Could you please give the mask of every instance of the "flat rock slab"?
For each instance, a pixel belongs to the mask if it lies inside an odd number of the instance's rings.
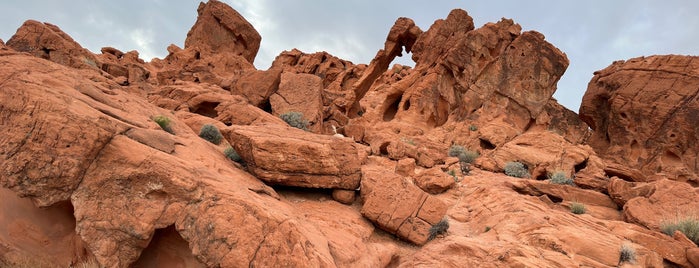
[[[245,162],[250,173],[269,184],[311,188],[323,188],[355,190],[359,187],[361,175],[360,167],[367,155],[366,147],[356,143],[352,139],[316,134],[285,126],[271,124],[260,126],[236,126],[223,130],[224,134]]]

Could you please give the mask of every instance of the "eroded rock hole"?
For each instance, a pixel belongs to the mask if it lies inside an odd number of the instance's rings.
[[[556,203],[560,203],[564,200],[562,198],[551,195],[546,194],[546,195],[552,202]]]
[[[588,163],[588,159],[585,159],[585,160],[575,165],[574,166],[575,173],[577,173],[586,168]]]
[[[379,153],[382,155],[388,155],[388,151],[387,148],[390,143],[388,142],[384,142],[386,143],[381,144],[379,148]]]
[[[393,95],[388,97],[384,103],[384,107],[383,120],[387,122],[393,120],[395,117],[398,111],[400,103],[402,99],[402,95]]]
[[[182,238],[173,225],[160,229],[156,229],[154,234],[148,246],[144,249],[139,258],[131,267],[207,267],[198,261],[189,248],[188,242]]]
[[[216,118],[218,116],[218,112],[214,109],[221,103],[215,102],[203,102],[191,108],[191,112],[199,114],[208,117],[212,118]]]
[[[403,106],[403,110],[407,111],[410,107],[411,106],[410,99],[408,99],[404,102]]]
[[[272,107],[269,101],[269,99],[267,99],[263,102],[259,104],[259,108],[260,108],[266,112],[272,114]]]
[[[479,138],[479,140],[480,148],[484,150],[493,150],[497,147],[496,146],[487,140],[482,138]]]

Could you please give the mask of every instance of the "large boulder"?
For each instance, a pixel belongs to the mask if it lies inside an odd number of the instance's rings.
[[[17,30],[16,34],[11,37],[7,42],[6,46],[21,52],[27,52],[36,57],[43,58],[69,67],[78,68],[92,69],[96,70],[100,68],[93,54],[76,42],[67,34],[55,25],[48,23],[43,23],[32,20],[28,20]]]
[[[696,101],[699,90],[695,85],[699,82],[699,59],[689,56],[668,55],[635,58],[625,61],[617,61],[605,69],[596,72],[589,84],[580,108],[580,116],[594,131],[589,143],[599,155],[612,162],[640,170],[650,181],[668,177],[674,180],[686,181],[695,186],[699,185],[699,166],[696,158],[699,153],[699,116],[699,102]]]
[[[439,199],[421,190],[406,178],[396,174],[391,171],[379,166],[363,166],[362,171],[362,181],[361,194],[364,202],[361,211],[362,215],[382,229],[403,239],[418,245],[424,244],[435,235],[432,226],[436,225],[443,219],[447,209],[447,205]]]
[[[686,183],[665,179],[647,183],[641,183],[624,191],[622,187],[610,188],[611,194],[624,196],[637,195],[629,199],[624,204],[623,216],[626,221],[640,225],[650,229],[659,230],[663,223],[669,222],[690,217],[696,217],[697,209],[699,206],[699,189],[692,187]],[[622,182],[617,180],[615,184],[622,184]],[[628,182],[624,184],[634,184]]]
[[[292,127],[275,124],[260,126],[234,126],[222,130],[224,135],[246,163],[248,171],[260,179],[270,184],[313,188],[335,188],[353,190],[359,187],[361,172],[360,168],[367,154],[365,147],[354,142],[350,139],[332,136],[315,134],[300,130]]]
[[[320,132],[323,120],[322,81],[318,76],[307,74],[298,74],[285,72],[281,74],[281,78],[278,91],[269,97],[269,103],[272,109],[273,114],[280,115],[291,112],[301,113],[304,121],[307,121],[307,129],[314,132]]]
[[[249,22],[236,11],[226,4],[215,0],[210,0],[206,3],[201,2],[197,10],[198,14],[197,20],[188,33],[185,42],[185,49],[196,46],[205,54],[214,53],[232,53],[241,56],[246,59],[249,63],[253,63],[260,46],[261,36]]]

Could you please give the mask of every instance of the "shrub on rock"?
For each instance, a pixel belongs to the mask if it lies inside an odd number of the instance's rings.
[[[223,139],[222,135],[218,129],[214,125],[208,124],[206,124],[202,126],[202,127],[199,134],[200,137],[212,143],[217,145],[220,144],[222,137]]]
[[[287,112],[280,115],[279,117],[283,120],[288,124],[293,127],[301,129],[305,131],[309,131],[308,126],[309,122],[305,119],[303,118],[303,114],[300,112],[295,112],[291,111],[293,112]]]

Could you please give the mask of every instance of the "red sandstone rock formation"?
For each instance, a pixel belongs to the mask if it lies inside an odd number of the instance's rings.
[[[167,58],[142,61],[137,52],[108,47],[93,55],[52,24],[27,21],[0,51],[0,263],[66,267],[92,258],[105,267],[159,266],[214,267],[264,266],[305,267],[464,267],[525,267],[617,266],[622,244],[636,249],[636,266],[698,266],[699,248],[680,232],[669,236],[659,232],[659,225],[673,216],[695,216],[697,204],[695,153],[696,138],[692,84],[696,67],[692,57],[663,56],[620,61],[594,75],[583,103],[580,116],[593,130],[551,97],[569,60],[538,32],[524,32],[510,19],[476,28],[465,10],[455,10],[423,32],[411,19],[398,18],[371,64],[354,64],[323,52],[308,54],[294,49],[280,53],[269,70],[257,70],[252,66],[261,38],[250,24],[226,4],[213,0],[198,6],[199,18],[188,34],[184,49],[171,44]],[[288,111],[304,112],[311,132],[291,128],[277,116]],[[525,162],[531,176],[523,180],[499,174],[507,161]],[[217,146],[197,136],[203,124],[212,124],[222,131],[224,140]],[[481,154],[471,165],[447,154],[454,143]],[[413,53],[415,68],[388,64],[404,51]],[[555,185],[545,180],[558,170],[573,178],[573,185]],[[241,157],[241,163],[231,161],[222,154],[230,145]],[[573,203],[585,204],[587,212],[578,216],[569,211]],[[153,120],[160,115],[170,119],[167,132]],[[435,230],[443,219],[450,228]]]
[[[614,174],[629,180],[637,181],[656,180],[664,178],[688,182],[695,187],[699,185],[699,166],[697,162],[699,114],[698,89],[695,85],[699,82],[699,60],[695,57],[670,55],[635,58],[627,61],[618,61],[603,70],[596,72],[589,84],[580,109],[580,116],[594,131],[589,143],[599,154],[610,162],[636,169],[645,174],[643,178],[626,174]]]

